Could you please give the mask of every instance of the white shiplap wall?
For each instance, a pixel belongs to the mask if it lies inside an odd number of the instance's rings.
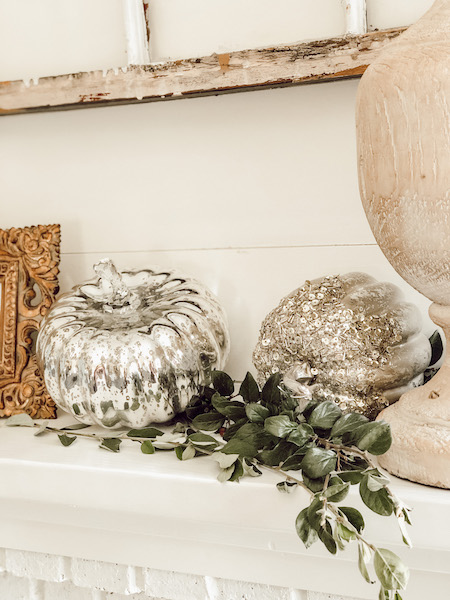
[[[1,181],[0,228],[58,222],[62,225],[61,288],[65,290],[91,275],[91,264],[103,256],[111,256],[122,269],[157,264],[166,267],[176,266],[204,280],[219,296],[228,312],[233,346],[229,367],[234,377],[242,376],[248,368],[262,318],[283,296],[308,278],[360,269],[400,284],[410,299],[419,303],[425,317],[428,301],[409,288],[393,271],[374,242],[361,206],[357,186],[354,114],[357,80],[319,85],[172,102],[0,118],[0,177]],[[160,29],[153,23],[154,39],[161,55],[175,55],[179,52],[194,55],[201,36],[200,19],[212,19],[219,23],[232,23],[231,15],[218,19],[222,4],[219,0],[200,17],[200,0],[186,2],[193,10],[177,9],[177,0],[154,1],[154,18],[166,10]],[[312,23],[321,20],[324,33],[342,26],[333,11],[325,12],[323,2],[302,1]],[[253,26],[251,9],[236,31],[252,46],[264,43],[261,32],[270,32],[271,21]],[[230,37],[230,29],[215,28],[217,51],[241,45]],[[278,41],[292,41],[291,20],[286,16],[273,26]],[[279,14],[293,3],[276,4]],[[286,40],[279,39],[282,26],[286,26]],[[273,9],[276,3],[263,2]],[[421,0],[424,10],[429,2]],[[209,38],[200,43],[212,44]]]
[[[19,79],[29,80],[48,75],[54,75],[74,72],[125,66],[127,62],[125,32],[122,0],[24,0],[20,2],[13,0],[0,0],[0,81]]]

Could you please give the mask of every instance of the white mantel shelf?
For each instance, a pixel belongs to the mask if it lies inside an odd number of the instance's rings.
[[[299,490],[289,495],[279,493],[275,487],[276,477],[269,473],[259,478],[245,478],[238,484],[217,482],[217,464],[207,457],[180,463],[172,452],[143,455],[136,444],[125,442],[119,455],[97,449],[95,441],[78,439],[71,447],[64,448],[53,434],[33,437],[33,431],[25,428],[8,428],[0,423],[0,547],[32,551],[261,583],[367,599],[377,598],[377,590],[363,581],[357,570],[354,547],[332,558],[318,543],[307,551],[295,534],[294,523],[296,515],[306,504],[306,492]],[[379,546],[391,548],[405,559],[411,570],[411,580],[404,598],[408,600],[447,600],[450,587],[450,492],[426,487],[395,479],[394,490],[413,509],[411,535],[414,545],[412,551],[403,546],[393,518],[378,517],[362,506],[354,487],[346,504],[358,506],[365,516],[367,536]]]

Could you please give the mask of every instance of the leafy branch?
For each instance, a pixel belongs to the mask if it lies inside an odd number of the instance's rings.
[[[358,568],[368,583],[375,583],[369,572],[370,563],[380,584],[379,600],[401,600],[400,591],[406,588],[409,572],[399,557],[390,550],[377,547],[364,537],[365,522],[361,513],[354,507],[341,505],[347,496],[351,485],[357,485],[363,503],[374,512],[382,516],[396,515],[404,544],[411,545],[406,529],[409,509],[390,489],[389,480],[378,468],[372,457],[387,452],[392,442],[389,425],[383,422],[371,422],[359,413],[344,414],[334,402],[312,400],[302,409],[290,392],[281,385],[279,373],[271,376],[261,390],[248,372],[237,393],[232,379],[225,372],[213,371],[211,386],[202,388],[199,394],[192,399],[183,416],[179,418],[170,431],[164,432],[153,427],[129,430],[110,437],[92,430],[89,425],[77,424],[61,428],[53,427],[47,422],[38,425],[26,415],[18,415],[6,420],[9,426],[22,425],[36,428],[35,436],[50,433],[57,434],[62,445],[69,446],[79,437],[96,439],[104,450],[119,452],[123,439],[139,443],[143,454],[152,454],[160,450],[173,450],[178,458],[183,461],[210,454],[218,464],[218,481],[238,481],[244,476],[260,476],[265,469],[274,472],[282,479],[277,485],[278,491],[289,493],[299,486],[310,494],[310,504],[298,514],[295,524],[297,534],[307,548],[319,540],[332,555],[354,540],[358,545]]]

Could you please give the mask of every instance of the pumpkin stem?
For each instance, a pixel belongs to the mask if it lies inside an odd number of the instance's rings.
[[[83,286],[83,292],[88,296],[95,300],[103,303],[103,309],[107,312],[111,312],[115,309],[119,308],[124,310],[135,309],[139,302],[138,297],[127,286],[123,280],[121,273],[117,270],[111,259],[103,259],[94,265],[94,269],[99,278],[98,283],[94,285],[90,284]]]

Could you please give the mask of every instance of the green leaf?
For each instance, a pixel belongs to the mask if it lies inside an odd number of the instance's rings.
[[[217,461],[221,469],[226,469],[232,466],[236,461],[239,457],[239,454],[225,454],[220,451],[218,451],[212,454],[212,458]]]
[[[243,399],[247,403],[257,403],[260,397],[260,393],[259,388],[254,378],[248,371],[241,385],[239,390],[239,394]]]
[[[189,460],[195,457],[196,453],[195,447],[191,445],[188,445],[183,451],[181,456],[181,460],[186,461],[184,460]]]
[[[238,482],[243,475],[244,475],[244,471],[243,467],[242,462],[239,458],[234,464],[234,470],[229,480],[230,481],[234,482]]]
[[[280,388],[281,374],[276,372],[275,374],[271,375],[263,387],[261,394],[262,398],[261,403],[272,411],[270,412],[278,413],[281,405],[281,400],[282,400]]]
[[[309,477],[313,479],[316,479],[332,472],[336,468],[337,457],[335,451],[314,447],[308,449],[303,459],[301,467],[303,472]]]
[[[406,511],[404,510],[400,512],[400,513],[397,517],[398,524],[402,535],[402,539],[405,545],[406,545],[411,548],[412,547],[412,543],[407,530],[406,525],[406,521],[405,514],[407,518]],[[408,520],[409,522],[409,517]]]
[[[247,423],[247,419],[242,419],[231,425],[226,429],[224,435],[223,433],[223,437],[224,441],[228,441],[231,440],[234,435],[238,432],[241,427]]]
[[[288,435],[287,440],[295,444],[300,447],[304,446],[314,435],[314,431],[312,427],[305,423],[296,426],[296,428]]]
[[[264,450],[259,454],[258,459],[264,464],[270,466],[278,466],[286,461],[296,450],[296,446],[287,442],[282,440],[271,450]]]
[[[321,401],[313,399],[307,403],[307,404],[303,410],[302,413],[305,419],[307,420],[314,409],[316,407],[321,403]]]
[[[185,410],[186,416],[191,420],[199,414],[203,412],[204,406],[205,404],[209,404],[209,400],[202,401],[198,395],[194,395],[189,402]]]
[[[375,551],[374,560],[374,566],[376,574],[382,586],[387,590],[394,590],[405,589],[409,578],[409,571],[398,556],[390,550],[380,548]]]
[[[344,507],[340,506],[339,509],[345,516],[347,519],[359,533],[364,529],[365,525],[364,519],[360,512],[356,509],[352,507]]]
[[[292,493],[298,485],[296,482],[284,481],[280,482],[279,481],[276,485],[277,490],[283,493]]]
[[[316,531],[312,527],[309,522],[308,517],[308,508],[304,508],[299,514],[296,519],[295,527],[298,537],[302,540],[304,544],[307,549],[318,539],[318,535]]]
[[[116,453],[120,451],[120,445],[122,440],[118,438],[104,438],[101,442],[100,446],[99,447],[106,450]]]
[[[403,515],[405,521],[408,525],[412,525],[411,521],[409,517],[408,512],[412,509],[406,507],[403,507],[402,511],[401,511]]]
[[[153,454],[155,453],[155,449],[151,441],[149,440],[145,440],[145,441],[141,443],[141,452],[145,454]]]
[[[155,448],[159,450],[172,450],[179,445],[184,445],[186,441],[186,433],[177,433],[168,432],[156,437],[152,442]]]
[[[183,452],[185,448],[183,447],[185,446],[178,446],[174,448],[174,451],[179,461],[180,460],[181,462],[182,458]]]
[[[188,436],[188,438],[192,444],[196,445],[195,446],[210,450],[217,448],[219,444],[216,439],[209,435],[199,432],[198,433],[194,433]]]
[[[269,409],[264,406],[260,404],[254,403],[250,403],[245,406],[245,410],[247,418],[252,422],[259,423],[263,423],[266,418],[269,417],[270,413]]]
[[[213,411],[204,414],[200,414],[193,419],[192,423],[194,427],[203,430],[212,431],[216,431],[223,425],[225,418],[220,413],[215,411]]]
[[[229,396],[233,394],[234,390],[234,383],[232,379],[229,375],[222,371],[212,371],[211,376],[213,388],[222,396]]]
[[[361,482],[359,489],[362,500],[373,512],[385,516],[390,516],[394,510],[394,505],[385,487],[377,491],[371,491],[368,487],[368,483],[369,475],[365,474]]]
[[[353,485],[358,484],[360,483],[364,476],[362,472],[360,471],[354,470],[356,471],[341,471],[339,472],[339,476],[343,481],[348,482]]]
[[[329,486],[324,493],[324,496],[331,502],[340,502],[345,499],[348,493],[350,487],[350,483],[342,483],[338,484]]]
[[[216,479],[220,482],[224,482],[229,480],[232,476],[234,472],[235,469],[234,462],[230,467],[222,469],[220,471]]]
[[[364,459],[358,456],[352,455],[343,455],[342,453],[340,460],[340,465],[342,469],[339,473],[347,472],[351,470],[356,471],[363,471],[370,467],[369,463]]]
[[[308,423],[315,428],[326,429],[330,429],[338,419],[342,416],[342,412],[335,402],[331,401],[323,401],[313,409],[308,419]]]
[[[223,415],[229,419],[236,421],[246,417],[246,413],[245,406],[242,402],[236,401],[231,401],[227,398],[223,397],[216,393],[212,398],[211,402],[216,410]]]
[[[354,432],[356,430],[362,425],[368,422],[368,419],[364,416],[358,413],[349,413],[340,417],[334,424],[331,431],[330,436],[332,438],[341,437],[345,434]]]
[[[258,445],[253,438],[247,440],[234,437],[222,448],[222,452],[226,454],[236,454],[243,457],[249,458],[253,458],[257,455],[258,451]]]
[[[34,422],[30,415],[23,413],[19,413],[21,414],[14,415],[6,419],[5,423],[7,427],[20,426],[34,427]]]
[[[72,404],[72,408],[75,415],[79,415],[81,411],[79,405],[77,403],[73,403],[75,404]]]
[[[318,534],[319,538],[325,546],[328,551],[332,554],[336,554],[337,550],[337,546],[333,536],[331,527],[328,521],[326,523],[326,528],[320,527]]]
[[[284,412],[291,411],[295,411],[299,406],[299,401],[288,392],[284,388],[281,394],[281,410]]]
[[[38,436],[47,431],[47,427],[49,423],[49,421],[47,420],[43,422],[42,422],[38,428],[34,433],[34,436]]]
[[[356,533],[349,529],[344,525],[340,523],[337,523],[337,533],[340,538],[348,542],[353,540],[356,539]]]
[[[307,515],[308,521],[313,528],[318,532],[321,528],[321,524],[323,513],[324,508],[323,503],[319,498],[315,497],[312,501],[310,505],[307,509]]]
[[[76,439],[76,436],[69,436],[65,434],[60,434],[62,435],[58,435],[58,437],[62,445],[66,447],[70,446]]]
[[[437,329],[431,336],[429,340],[431,347],[432,353],[430,362],[428,366],[431,366],[438,362],[441,357],[443,353],[443,345],[441,335]]]
[[[264,422],[264,428],[267,432],[276,437],[280,438],[284,438],[297,429],[297,424],[291,421],[288,416],[284,415],[279,415],[266,418]]]
[[[305,473],[302,473],[303,482],[308,488],[309,489],[315,493],[319,492],[323,490],[325,478],[323,477],[316,479],[309,478]]]
[[[262,471],[257,467],[255,463],[254,463],[248,459],[244,459],[243,464],[244,471],[245,475],[248,475],[252,477],[258,477],[262,475]]]
[[[245,441],[253,445],[257,451],[269,444],[273,443],[274,439],[273,436],[266,432],[263,426],[258,423],[246,423],[242,427],[241,426],[225,447],[227,449],[229,443],[235,440]],[[226,454],[231,454],[227,450]],[[247,458],[253,458],[252,456]]]
[[[369,583],[375,583],[371,579],[367,567],[367,565],[370,560],[370,551],[366,550],[365,545],[364,547],[362,543],[358,543],[358,565],[360,572],[368,584]]]
[[[91,427],[91,425],[82,423],[76,423],[62,428],[62,430],[67,431],[72,431],[85,429]]]
[[[154,438],[164,434],[158,429],[151,427],[140,429],[132,429],[127,432],[127,436],[129,437],[150,438]]]
[[[356,444],[360,450],[367,451],[371,454],[376,455],[384,454],[390,447],[392,442],[391,432],[389,424],[382,421],[378,421],[376,422],[369,422],[359,428],[357,434]]]
[[[254,458],[262,447],[271,442],[273,437],[263,430],[265,429],[259,424],[255,423],[245,423],[235,434],[221,451],[227,454],[238,454],[241,456],[248,458]]]
[[[291,471],[300,470],[304,455],[297,452],[296,452],[288,458],[281,466],[282,471]]]
[[[389,484],[389,479],[380,473],[375,469],[367,472],[368,477],[367,482],[367,486],[370,491],[375,492],[385,487]]]

